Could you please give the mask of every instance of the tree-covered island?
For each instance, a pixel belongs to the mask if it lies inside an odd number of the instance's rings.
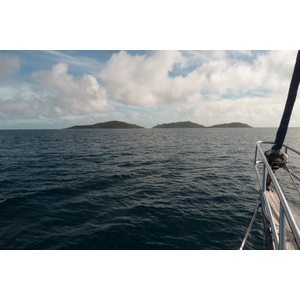
[[[247,124],[238,122],[227,123],[214,125],[212,126],[206,126],[196,123],[189,121],[184,121],[180,122],[176,122],[159,124],[151,128],[253,128]],[[109,122],[98,123],[91,125],[76,125],[65,129],[142,129],[146,128],[135,124],[134,124],[118,121],[107,121]]]
[[[154,128],[204,128],[205,126],[195,123],[189,121],[185,121],[183,122],[176,122],[160,124],[153,127]]]
[[[209,126],[209,128],[253,128],[247,124],[238,122],[232,122],[233,123],[216,124],[218,125]]]
[[[107,121],[109,122],[98,123],[91,125],[78,125],[67,128],[68,129],[143,129],[144,127],[137,125],[119,121]]]

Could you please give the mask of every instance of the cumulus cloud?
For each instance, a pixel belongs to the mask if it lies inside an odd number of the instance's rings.
[[[171,79],[168,74],[168,73],[172,71],[175,65],[182,66],[184,65],[185,59],[179,51],[156,51],[152,56],[142,55],[137,55],[133,56],[122,50],[120,53],[113,55],[103,68],[99,75],[101,79],[105,81],[106,89],[110,98],[124,104],[153,108],[157,107],[161,100],[169,98],[172,93]]]
[[[115,109],[106,101],[106,93],[104,88],[100,86],[97,80],[94,76],[85,74],[80,79],[76,80],[73,75],[68,74],[68,65],[64,63],[60,63],[53,66],[51,70],[45,70],[33,73],[32,78],[51,89],[52,94],[51,99],[52,105],[60,108],[67,113],[78,115],[85,113],[93,113],[111,111]]]
[[[85,74],[80,78],[76,78],[72,75],[68,74],[68,65],[63,62],[53,66],[51,70],[43,70],[38,72],[34,72],[31,76],[33,80],[39,83],[39,85],[27,85],[23,83],[17,88],[13,87],[4,89],[0,100],[1,104],[0,110],[3,115],[26,118],[37,118],[41,117],[52,118],[58,118],[65,117],[69,115],[78,115],[93,114],[113,111],[115,108],[107,102],[105,88],[101,87],[95,77],[91,75]],[[3,97],[6,95],[11,97]]]
[[[243,97],[234,100],[224,99],[217,101],[210,102],[208,101],[194,104],[178,106],[177,111],[181,114],[193,119],[201,120],[202,124],[207,126],[216,124],[218,123],[231,122],[235,121],[248,123],[249,125],[262,127],[269,126],[276,121],[274,126],[279,124],[280,119],[283,109],[284,101],[268,97],[263,98],[257,97]]]
[[[129,122],[140,121],[142,126],[144,121],[152,126],[157,124],[150,124],[152,118],[161,122],[165,122],[164,118],[189,119],[204,125],[216,124],[216,120],[223,122],[241,121],[254,126],[277,126],[284,106],[296,56],[296,51],[153,51],[143,55],[123,51],[113,54],[104,65],[99,66],[98,78],[89,74],[73,76],[69,71],[67,63],[58,63],[50,69],[32,73],[30,79],[17,85],[0,85],[0,111],[3,115],[16,117],[35,118],[44,117],[49,118],[86,117],[99,114],[106,120],[117,117]],[[17,57],[0,53],[0,79],[5,79],[17,72],[21,66]],[[65,56],[54,54],[61,59]],[[296,103],[295,111],[300,106]],[[116,104],[116,109],[112,104]]]
[[[18,57],[10,54],[0,53],[0,82],[16,72],[20,69],[20,61]]]
[[[202,81],[203,87],[200,94],[206,91],[209,96],[204,99],[200,97],[196,97],[189,103],[179,105],[177,111],[186,116],[200,120],[205,124],[210,125],[215,124],[217,119],[221,122],[230,122],[234,121],[247,122],[255,126],[278,126],[285,103],[296,55],[296,51],[271,51],[271,52],[258,55],[251,63],[246,61],[240,61],[230,62],[229,60],[219,61],[211,61],[194,71],[198,79],[203,73],[209,75]],[[296,103],[294,111],[298,111],[300,107],[300,103]],[[299,122],[294,121],[290,124],[294,126],[299,126]]]
[[[31,119],[36,119],[40,117],[47,117],[49,118],[58,117],[62,115],[58,108],[52,107],[49,103],[45,102],[40,99],[33,97],[27,99],[17,96],[13,97],[13,98],[5,100],[1,102],[1,110],[2,114],[12,117],[17,117]]]
[[[207,51],[203,52],[191,51],[187,52],[177,51],[158,51],[151,55],[137,55],[133,56],[123,51],[118,54],[114,54],[104,67],[99,75],[105,83],[108,95],[112,99],[126,105],[131,105],[148,108],[158,108],[168,104],[177,105],[177,111],[187,116],[196,117],[204,116],[208,123],[214,122],[216,118],[241,121],[246,120],[254,122],[260,118],[266,111],[271,116],[279,117],[279,109],[284,103],[290,80],[297,51]],[[185,76],[181,75],[174,76],[170,75],[174,69],[184,70]],[[263,120],[263,124],[271,123]],[[193,64],[197,68],[190,68]]]
[[[114,54],[101,71],[100,78],[105,81],[107,92],[112,99],[122,103],[127,104],[145,107],[156,107],[160,104],[173,103],[181,103],[197,96],[200,99],[202,95],[209,93],[213,96],[217,96],[221,99],[222,95],[230,93],[236,94],[265,89],[279,90],[286,87],[290,79],[291,67],[294,53],[291,51],[274,51],[269,54],[265,54],[259,55],[254,61],[250,62],[239,59],[226,57],[226,52],[222,51],[211,51],[208,56],[199,58],[198,52],[192,52],[188,59],[179,51],[161,51],[155,52],[152,56],[140,55],[133,56],[123,51],[117,54]],[[183,69],[188,65],[188,60],[195,61],[197,58],[203,61],[202,64],[195,69],[188,72],[186,76],[179,75],[174,77],[170,76],[170,73],[175,67]],[[242,53],[247,56],[251,56],[249,51],[245,52],[239,51],[238,54]]]

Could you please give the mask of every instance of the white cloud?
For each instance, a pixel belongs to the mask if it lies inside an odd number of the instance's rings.
[[[13,97],[13,98],[5,100],[1,102],[1,112],[5,115],[12,117],[17,117],[31,119],[36,119],[40,117],[57,117],[62,115],[60,111],[57,108],[53,107],[46,102],[40,100],[34,97],[26,99],[19,97]]]
[[[277,126],[280,120],[286,98],[296,56],[296,51],[157,51],[149,52],[145,55],[131,55],[130,52],[122,51],[113,55],[99,71],[100,84],[95,76],[86,73],[76,77],[69,72],[67,63],[57,63],[52,69],[35,72],[25,81],[19,76],[18,81],[13,82],[12,77],[20,69],[20,60],[14,55],[0,54],[0,78],[4,84],[0,85],[0,111],[2,120],[6,116],[29,118],[47,118],[81,120],[102,120],[119,119],[149,127],[165,122],[188,119],[207,126],[219,123],[237,121],[248,123],[253,126]],[[63,58],[72,61],[74,57],[65,56],[59,52],[50,53],[58,59]],[[79,64],[90,66],[91,61],[82,60]],[[116,109],[111,103],[121,103]],[[296,101],[295,116],[299,106]],[[293,126],[299,125],[292,121]]]
[[[67,114],[82,115],[80,114],[91,113],[105,112],[114,110],[114,107],[109,104],[106,99],[106,93],[105,88],[101,87],[94,76],[85,74],[80,79],[76,80],[73,75],[68,74],[68,65],[64,63],[60,63],[53,66],[51,70],[45,70],[33,73],[31,77],[46,87],[51,89],[51,96],[48,100],[55,107],[59,108]]]
[[[94,114],[114,111],[116,109],[107,102],[105,88],[101,87],[95,77],[85,74],[80,79],[75,79],[73,75],[68,74],[68,64],[60,63],[53,66],[51,70],[43,70],[38,72],[34,72],[31,76],[40,85],[21,83],[17,86],[5,86],[0,89],[1,96],[0,101],[0,112],[5,116],[17,117],[31,119],[29,118],[37,119],[42,117],[51,118],[64,118],[70,115],[75,115],[79,116],[89,114]]]
[[[283,109],[284,101],[281,99],[268,97],[263,99],[259,97],[244,97],[233,100],[224,99],[219,101],[194,103],[190,105],[178,106],[178,112],[197,121],[202,124],[208,126],[220,123],[233,122],[241,122],[246,123],[252,126],[257,126],[261,127],[270,126],[277,126],[279,123]]]
[[[99,75],[105,82],[107,92],[110,98],[124,104],[140,106],[150,108],[157,108],[160,102],[171,97],[172,99],[172,80],[167,73],[172,71],[175,65],[183,66],[185,62],[185,59],[179,51],[156,51],[152,56],[140,55],[133,56],[122,50],[120,53],[113,55],[103,68]]]
[[[270,54],[264,54],[259,56],[251,63],[244,60],[230,59],[226,57],[226,52],[222,51],[213,51],[207,52],[205,57],[202,53],[200,57],[202,64],[194,70],[189,72],[185,77],[181,76],[172,77],[168,74],[176,67],[183,68],[188,65],[188,60],[195,61],[199,56],[198,52],[190,52],[190,58],[185,58],[180,51],[162,51],[156,52],[151,56],[132,56],[123,51],[118,54],[113,55],[101,71],[100,76],[105,82],[109,97],[124,104],[146,107],[157,108],[160,104],[188,102],[190,98],[197,98],[201,100],[202,96],[209,93],[213,99],[229,93],[236,94],[258,91],[269,89],[273,91],[279,91],[286,88],[289,82],[294,53],[290,51],[271,52]],[[238,51],[249,57],[249,52]]]
[[[151,56],[141,55],[133,56],[123,51],[111,57],[99,75],[105,82],[107,91],[110,98],[126,105],[133,105],[141,107],[158,109],[167,104],[177,105],[177,111],[188,117],[195,118],[205,118],[200,123],[209,124],[214,124],[216,120],[225,121],[248,121],[255,126],[272,126],[274,119],[280,119],[290,81],[296,55],[296,51],[265,51],[252,53],[251,51],[206,51],[202,52],[192,51],[181,52],[177,51],[163,51],[155,52]],[[186,76],[180,75],[173,77],[169,73],[175,69],[189,68],[191,64],[196,65],[195,69],[188,70]]]
[[[0,82],[16,72],[20,69],[20,61],[18,57],[10,54],[0,53]]]

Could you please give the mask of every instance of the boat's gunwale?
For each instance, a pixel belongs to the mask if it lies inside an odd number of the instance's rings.
[[[262,209],[265,213],[266,211],[269,216],[269,221],[272,229],[272,233],[275,246],[276,249],[285,249],[285,235],[284,230],[279,230],[279,235],[278,235],[275,224],[269,204],[264,194],[267,188],[266,185],[266,178],[269,174],[274,185],[275,190],[280,200],[280,204],[283,212],[290,226],[298,246],[300,249],[300,232],[286,199],[274,174],[265,156],[263,151],[260,146],[262,144],[274,144],[273,142],[259,141],[256,143],[255,158],[254,165],[256,173],[260,186],[261,195]],[[300,152],[284,144],[283,143],[283,148],[285,148],[285,152],[286,154],[288,149],[294,152],[300,156]],[[263,174],[261,178],[257,166],[263,162]],[[261,160],[257,160],[258,154],[259,152]],[[285,223],[280,225],[285,227]]]

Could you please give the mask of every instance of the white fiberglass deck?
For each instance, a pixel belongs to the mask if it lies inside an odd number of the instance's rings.
[[[276,193],[273,191],[265,191],[264,194],[267,201],[269,202],[276,228],[279,233],[279,226],[280,206],[280,200]],[[288,250],[299,250],[299,248],[297,244],[291,229],[287,221],[286,223],[286,236],[285,249]],[[293,216],[298,227],[300,230],[300,220],[299,216],[294,213],[293,212]]]

